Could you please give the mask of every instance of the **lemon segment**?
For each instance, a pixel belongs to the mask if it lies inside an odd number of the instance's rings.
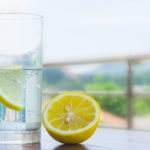
[[[0,68],[0,102],[4,104],[7,107],[14,110],[18,111],[22,111],[23,107],[22,104],[22,96],[24,81],[24,73],[22,69],[21,71],[21,66],[11,65],[9,66],[7,66]]]
[[[79,93],[75,92],[69,92],[57,96],[50,100],[43,110],[42,119],[44,125],[50,135],[58,141],[62,142],[63,143],[80,143],[84,141],[90,137],[93,134],[97,127],[100,119],[101,110],[99,106],[95,100],[91,97],[84,94]]]

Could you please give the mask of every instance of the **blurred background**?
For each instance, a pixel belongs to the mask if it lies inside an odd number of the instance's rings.
[[[103,109],[101,121],[101,126],[109,127],[133,129],[146,130],[150,130],[150,58],[150,0],[128,0],[124,1],[116,0],[78,0],[74,1],[66,0],[8,0],[0,0],[0,12],[5,12],[34,13],[44,15],[43,50],[43,60],[44,64],[43,77],[43,105],[54,96],[65,91],[79,91],[93,96],[98,102]]]

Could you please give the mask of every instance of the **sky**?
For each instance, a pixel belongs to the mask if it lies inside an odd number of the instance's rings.
[[[43,53],[44,57],[44,62],[54,63],[55,62],[64,62],[88,59],[100,59],[106,57],[116,57],[132,55],[150,54],[150,41],[149,43],[150,35],[150,0],[127,0],[123,1],[119,0],[71,0],[0,0],[0,12],[22,12],[35,13],[40,14],[44,16]]]

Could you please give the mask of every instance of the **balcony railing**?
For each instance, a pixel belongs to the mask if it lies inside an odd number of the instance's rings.
[[[150,96],[150,92],[134,92],[133,89],[133,65],[140,62],[150,60],[150,55],[142,55],[140,56],[131,56],[121,57],[111,58],[88,60],[75,61],[56,63],[46,63],[44,64],[44,68],[54,68],[67,66],[71,65],[96,64],[102,64],[123,62],[127,64],[127,87],[125,92],[119,91],[84,91],[80,91],[80,92],[93,96],[126,96],[127,104],[127,117],[128,123],[127,127],[128,129],[132,129],[133,124],[132,121],[133,114],[132,111],[132,101],[134,96]],[[58,91],[56,92],[43,92],[44,95],[48,95],[53,96],[61,93],[64,91]]]

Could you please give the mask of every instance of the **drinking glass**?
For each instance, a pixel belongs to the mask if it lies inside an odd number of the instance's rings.
[[[0,14],[0,144],[16,144],[35,143],[39,142],[40,138],[41,116],[41,90],[42,68],[42,24],[43,20],[42,16],[31,14],[19,14],[16,13],[12,14]],[[18,101],[20,102],[22,109],[20,110],[15,110],[12,104],[8,104],[9,101],[12,101],[10,94],[12,98],[16,96],[15,105],[18,105]],[[8,94],[10,97],[7,98]]]

